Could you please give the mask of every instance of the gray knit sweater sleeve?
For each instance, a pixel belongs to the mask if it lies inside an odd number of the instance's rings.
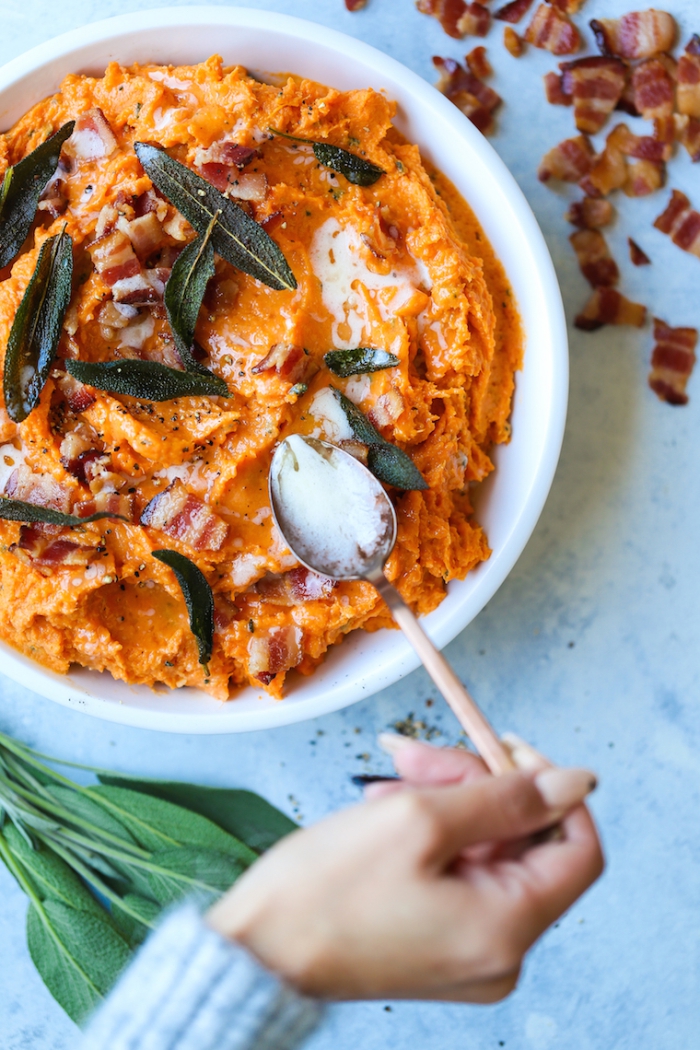
[[[92,1019],[81,1050],[258,1050],[291,1050],[299,1045],[320,1020],[320,1004],[299,995],[262,967],[243,948],[224,939],[205,925],[197,909],[190,903],[171,913],[148,939],[101,1008]]]

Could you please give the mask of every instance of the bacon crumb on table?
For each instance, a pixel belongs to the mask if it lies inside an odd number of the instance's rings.
[[[686,195],[677,190],[672,190],[672,196],[666,209],[654,222],[655,228],[668,235],[674,243],[683,250],[700,257],[700,213],[694,209]]]
[[[650,387],[660,399],[676,406],[688,404],[686,387],[696,360],[695,350],[699,332],[694,328],[672,328],[658,318],[654,318],[654,347],[651,360],[651,370],[648,381]]]
[[[665,64],[656,57],[642,62],[633,70],[631,84],[635,109],[646,119],[653,120],[669,117],[673,114],[675,84],[671,73]]]
[[[538,170],[539,181],[546,182],[552,178],[568,182],[577,182],[587,175],[595,162],[595,153],[589,139],[584,135],[580,135],[574,138],[564,140],[547,153],[543,159]]]
[[[544,75],[545,93],[547,102],[552,105],[572,106],[573,102],[573,96],[566,93],[564,86],[564,76],[551,71]]]
[[[440,73],[440,78],[436,87],[461,110],[482,133],[487,134],[493,127],[493,113],[502,101],[500,96],[471,72],[465,69],[455,59],[433,56],[433,63]]]
[[[609,225],[613,221],[614,209],[609,201],[605,199],[586,196],[580,201],[572,202],[565,216],[566,220],[573,225],[583,229],[595,229]]]
[[[361,9],[366,6],[367,0],[345,0],[345,5],[348,11],[353,12]]]
[[[601,52],[605,55],[614,55],[622,58],[634,60],[653,57],[661,52],[669,51],[673,45],[676,34],[676,24],[674,18],[666,12],[651,9],[646,11],[628,13],[617,19],[592,20],[590,24]]]
[[[620,275],[618,267],[610,252],[607,242],[599,230],[581,229],[571,235],[569,239],[576,254],[581,272],[593,288],[609,287],[618,283]]]
[[[520,21],[533,4],[534,0],[513,0],[496,11],[493,16],[496,19],[508,22],[514,24]]]
[[[596,289],[581,313],[575,319],[574,326],[585,331],[594,331],[606,325],[626,325],[636,327],[642,327],[646,318],[646,307],[630,301],[614,288],[608,287],[602,287]]]
[[[700,36],[696,33],[685,47],[685,52],[679,59],[677,71],[677,104],[680,114],[700,119]]]
[[[563,95],[572,98],[574,107],[574,117],[577,129],[588,134],[594,134],[600,131],[622,96],[627,80],[627,68],[620,59],[602,56],[593,56],[559,64],[562,74],[561,88]]]
[[[491,13],[482,3],[472,2],[468,3],[463,0],[417,0],[416,7],[422,13],[433,16],[439,21],[446,34],[458,40],[467,35],[482,37],[486,35],[490,26],[491,18]]]
[[[676,139],[685,147],[693,163],[700,161],[700,120],[696,118],[685,115],[674,114],[674,130]]]
[[[578,12],[585,2],[585,0],[548,0],[552,5],[565,14],[574,14]]]
[[[493,74],[493,70],[488,60],[485,46],[477,46],[465,56],[466,64],[473,75],[483,80]]]
[[[525,40],[538,48],[547,50],[556,55],[566,55],[575,53],[581,47],[581,38],[578,30],[568,17],[555,8],[545,3],[541,3],[525,33]]]
[[[524,49],[524,41],[515,31],[511,26],[505,26],[503,36],[504,45],[508,52],[514,57],[520,57]]]
[[[651,264],[651,259],[631,237],[628,237],[628,241],[631,263],[636,266],[645,266]]]

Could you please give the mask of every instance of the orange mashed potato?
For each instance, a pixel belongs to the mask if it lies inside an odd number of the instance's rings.
[[[74,245],[74,287],[53,369],[34,411],[19,425],[0,409],[0,492],[70,510],[117,505],[131,521],[105,520],[62,531],[0,520],[0,638],[59,673],[76,664],[108,672],[126,682],[200,687],[225,700],[247,682],[280,697],[288,670],[311,674],[328,649],[352,630],[390,626],[390,615],[372,587],[360,582],[333,584],[298,567],[272,523],[266,483],[271,455],[280,438],[294,430],[340,442],[352,437],[327,388],[337,386],[367,415],[384,437],[408,453],[429,484],[427,491],[391,491],[399,521],[398,542],[385,571],[417,613],[427,613],[441,602],[450,579],[463,577],[490,554],[487,539],[473,516],[469,488],[492,471],[492,444],[508,440],[513,377],[522,357],[521,327],[507,278],[467,204],[392,126],[393,103],[373,90],[342,92],[293,76],[264,84],[215,57],[193,67],[109,66],[103,78],[70,75],[56,94],[34,107],[0,139],[0,176],[69,119],[79,120],[20,255],[0,276],[0,358],[43,240],[66,226]],[[81,387],[61,366],[67,357],[96,362],[134,356],[180,367],[162,302],[162,287],[175,257],[196,234],[171,204],[154,191],[132,148],[135,141],[153,142],[227,192],[276,240],[295,274],[297,290],[274,291],[217,257],[195,333],[207,366],[228,383],[229,397],[187,397],[158,404]],[[197,563],[212,587],[216,606],[214,648],[206,676],[175,575],[150,553],[168,546]],[[268,133],[271,128],[355,152],[386,172],[369,188],[352,184],[317,161],[310,146]],[[358,346],[386,349],[401,359],[398,367],[340,380],[323,365],[326,351]],[[119,286],[105,261],[137,257],[138,280]],[[154,294],[137,295],[149,283]]]

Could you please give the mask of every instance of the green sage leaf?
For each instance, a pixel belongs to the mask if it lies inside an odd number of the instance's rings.
[[[13,853],[14,858],[20,863],[41,900],[51,899],[74,909],[104,916],[104,910],[82,881],[60,857],[44,846],[30,847],[14,826],[9,825],[4,832],[4,836]]]
[[[211,588],[205,576],[191,560],[178,552],[166,549],[152,551],[154,557],[171,568],[175,574],[182,591],[188,611],[191,631],[197,642],[199,653],[199,661],[208,673],[208,665],[213,649],[214,619],[214,603]]]
[[[164,302],[167,315],[175,340],[176,348],[185,368],[197,370],[200,366],[191,352],[195,343],[195,329],[199,313],[208,282],[215,272],[214,253],[210,238],[213,225],[216,220],[212,219],[206,233],[189,244],[176,259],[165,287]]]
[[[62,145],[72,133],[75,121],[69,121],[16,165],[6,171],[0,193],[0,269],[11,262],[19,252],[30,230],[41,194],[56,170]]]
[[[185,847],[155,853],[152,860],[159,868],[172,870],[172,877],[165,872],[149,872],[147,876],[151,894],[159,904],[165,906],[182,899],[185,894],[196,893],[206,899],[211,899],[228,890],[247,866],[228,855],[210,850]]]
[[[131,951],[126,941],[113,927],[106,913],[100,915],[75,909],[55,900],[46,900],[40,909],[34,904],[30,905],[27,917],[27,938],[30,955],[48,990],[76,1024],[83,1024],[111,988],[130,959]]]
[[[345,415],[357,440],[368,445],[368,468],[380,481],[403,490],[427,490],[429,486],[409,456],[396,446],[385,440],[353,402],[335,387],[330,387]]]
[[[73,822],[81,827],[83,822],[87,822],[112,836],[119,838],[130,844],[135,844],[135,839],[120,820],[102,805],[84,793],[61,785],[55,784],[48,788],[50,793],[68,812],[67,822],[71,822],[71,817],[75,818]],[[90,828],[88,833],[95,835],[94,829]]]
[[[111,917],[118,930],[132,949],[136,948],[145,940],[161,911],[161,907],[152,900],[137,894],[128,893],[122,898],[125,905],[143,917],[142,923],[116,905],[112,905]]]
[[[44,241],[35,268],[14,319],[7,345],[3,383],[5,405],[10,418],[17,423],[22,422],[38,402],[53,361],[61,333],[63,320],[70,301],[73,265],[72,239],[63,232]]]
[[[98,512],[84,518],[60,512],[50,508],[37,505],[23,501],[0,496],[0,519],[11,520],[26,523],[36,523],[40,522],[67,527],[73,527],[108,518],[128,521],[125,517],[109,512]]]
[[[181,213],[199,234],[204,235],[212,222],[211,243],[217,253],[234,266],[276,290],[294,290],[297,286],[297,282],[282,252],[266,231],[245,212],[194,171],[170,157],[163,149],[138,141],[134,147],[141,164],[152,181],[163,194]]]
[[[81,382],[100,390],[134,397],[145,401],[156,402],[168,401],[180,397],[207,395],[212,396],[221,395],[225,387],[224,396],[228,396],[228,389],[222,380],[207,370],[193,372],[174,369],[155,361],[128,358],[108,362],[94,363],[70,359],[65,362],[67,372]]]
[[[344,350],[335,350],[327,352],[324,357],[325,366],[338,377],[345,378],[355,375],[364,374],[395,367],[400,363],[399,358],[393,354],[382,349],[364,348],[356,348]]]
[[[299,827],[296,823],[257,794],[246,790],[218,788],[171,781],[140,779],[121,776],[100,774],[99,779],[102,783],[129,788],[182,806],[207,818],[245,844],[258,854],[269,848],[280,839]]]
[[[323,142],[316,141],[297,136],[268,127],[268,130],[274,134],[285,138],[312,146],[314,155],[319,162],[345,176],[351,183],[362,186],[369,186],[375,183],[386,172],[371,162],[339,147]]]

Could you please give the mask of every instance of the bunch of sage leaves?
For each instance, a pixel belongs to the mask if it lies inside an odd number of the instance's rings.
[[[297,825],[259,796],[246,790],[213,788],[171,781],[143,780],[46,757],[0,732],[0,858],[28,897],[27,938],[30,956],[49,991],[75,1023],[82,1025],[110,990],[134,951],[156,923],[162,909],[187,895],[205,902],[215,899],[263,852]],[[55,763],[90,771],[99,782],[82,786],[53,769]]]

